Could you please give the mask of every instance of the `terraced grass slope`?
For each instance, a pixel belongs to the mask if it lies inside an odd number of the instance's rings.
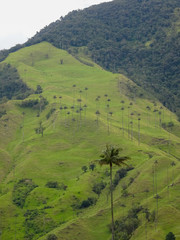
[[[165,239],[166,234],[170,231],[176,235],[176,239],[180,239],[179,223],[180,219],[179,187],[180,125],[175,115],[161,105],[158,101],[121,74],[113,74],[104,70],[94,63],[87,59],[75,59],[65,51],[57,49],[48,43],[44,42],[20,50],[9,55],[5,62],[17,68],[22,80],[31,88],[36,89],[38,84],[43,89],[42,93],[29,96],[23,106],[27,105],[37,98],[39,102],[32,107],[22,107],[22,101],[18,100],[9,101],[3,106],[7,113],[0,118],[0,235],[2,240],[15,239],[47,239],[48,234],[54,234],[61,240],[102,240],[111,238],[109,226],[111,222],[110,209],[109,178],[109,167],[99,167],[97,162],[92,162],[98,158],[107,143],[118,145],[123,149],[122,154],[131,157],[129,163],[131,167],[120,181],[117,172],[119,168],[113,167],[114,180],[114,207],[116,223],[123,217],[129,216],[129,210],[138,209],[136,217],[139,223],[135,225],[128,223],[132,230],[127,237],[133,240],[156,239],[156,240]],[[44,98],[49,102],[43,110]],[[98,191],[97,183],[103,187]]]

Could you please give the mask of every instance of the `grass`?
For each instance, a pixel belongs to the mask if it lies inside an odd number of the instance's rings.
[[[64,51],[55,48],[48,43],[44,42],[33,46],[22,49],[15,53],[10,54],[5,61],[17,67],[21,77],[30,87],[35,89],[38,84],[44,89],[42,95],[50,102],[37,118],[38,110],[19,107],[19,101],[15,100],[9,101],[6,105],[7,114],[0,119],[0,170],[3,174],[0,178],[0,228],[2,232],[1,239],[23,239],[27,230],[25,223],[27,210],[37,209],[43,211],[46,221],[51,220],[56,224],[52,231],[61,239],[65,240],[84,239],[91,240],[110,239],[111,235],[108,226],[111,220],[110,215],[110,198],[108,194],[109,178],[106,173],[107,168],[99,167],[97,163],[94,171],[88,170],[85,174],[81,169],[84,165],[88,166],[94,160],[98,159],[106,143],[116,144],[123,148],[123,154],[131,157],[130,163],[134,168],[118,185],[114,191],[115,214],[116,220],[128,211],[134,203],[138,202],[144,206],[148,205],[151,212],[156,208],[156,203],[153,197],[153,180],[152,169],[155,160],[159,160],[157,173],[159,201],[159,221],[156,231],[153,226],[153,222],[148,223],[148,239],[165,239],[166,234],[171,230],[179,239],[180,231],[178,226],[179,210],[179,161],[180,151],[179,146],[180,142],[179,135],[180,124],[172,113],[164,107],[160,110],[161,104],[147,94],[140,98],[138,93],[142,91],[139,87],[137,96],[130,92],[126,93],[127,86],[134,83],[122,75],[114,74],[105,71],[95,64],[91,66],[85,65]],[[26,199],[24,208],[20,209],[12,203],[12,193],[15,182],[24,178],[31,179],[39,186],[30,193]],[[143,240],[145,235],[145,220],[142,213],[140,213],[141,223],[131,239]],[[89,197],[97,198],[96,204],[86,209],[78,209],[74,206]],[[92,190],[92,184],[100,179],[108,184],[99,197]],[[45,186],[48,181],[56,181],[67,186],[66,190],[58,189],[50,189]],[[173,121],[174,125],[172,129],[163,129],[160,125],[160,116],[153,110],[163,111],[161,121],[166,123]],[[35,133],[34,129],[38,127],[40,120],[45,128],[43,137]],[[122,197],[122,184],[129,185],[130,177],[135,180],[127,187],[128,197]],[[44,230],[39,233],[34,232],[33,239],[46,239],[46,234]],[[82,106],[87,105],[87,109],[82,111],[81,115],[76,112],[80,104],[76,99],[81,99]],[[52,107],[57,109],[47,120],[46,116]],[[140,116],[140,144],[138,144],[138,120]],[[37,225],[43,223],[41,214],[36,220]],[[38,99],[39,95],[33,94],[28,99]],[[95,113],[98,109],[100,113],[98,123],[96,121],[97,117]],[[68,110],[59,110],[60,106],[67,106]],[[118,81],[123,83],[123,89],[119,89]],[[129,126],[129,121],[133,121],[133,129]],[[25,112],[23,129],[23,116],[21,112]],[[173,167],[171,165],[173,160],[177,164]],[[108,115],[107,122],[107,112],[112,112],[112,116]],[[119,168],[113,167],[114,174]],[[122,125],[122,105],[124,108]],[[148,197],[144,190],[149,189]],[[152,110],[146,110],[148,105]],[[67,111],[71,112],[69,118]],[[60,59],[64,59],[61,65]],[[174,181],[175,185],[170,186]],[[75,109],[70,108],[74,105]],[[122,207],[123,202],[126,206]]]

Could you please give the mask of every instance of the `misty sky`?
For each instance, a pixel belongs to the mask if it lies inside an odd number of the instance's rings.
[[[1,11],[0,16],[0,50],[9,48],[19,43],[23,43],[29,38],[30,38],[38,31],[47,25],[65,15],[69,12],[73,10],[82,9],[88,7],[92,5],[97,4],[104,2],[108,2],[111,0],[0,0],[1,2],[0,7]]]

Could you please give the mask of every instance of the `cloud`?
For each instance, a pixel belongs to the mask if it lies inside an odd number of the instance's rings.
[[[30,0],[32,1],[26,0],[5,0],[1,2],[0,27],[1,32],[0,37],[0,49],[8,48],[17,44],[22,43],[33,36],[35,33],[47,25],[65,15],[69,12],[73,10],[82,9],[88,7],[92,5],[101,3],[109,0],[58,0]]]

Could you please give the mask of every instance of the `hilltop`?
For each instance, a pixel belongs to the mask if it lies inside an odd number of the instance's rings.
[[[112,73],[105,70],[90,59],[84,56],[84,49],[80,47],[78,56],[74,57],[64,50],[59,49],[46,42],[41,43],[24,48],[10,54],[1,64],[9,64],[18,71],[19,76],[33,93],[23,100],[13,99],[1,104],[2,113],[0,117],[0,228],[2,240],[11,239],[47,239],[48,234],[55,234],[59,239],[66,240],[98,240],[111,239],[110,224],[109,167],[100,167],[96,161],[107,143],[118,145],[123,149],[121,154],[131,157],[128,169],[121,170],[117,167],[113,168],[114,199],[117,236],[123,233],[126,238],[134,240],[154,239],[163,240],[168,232],[173,232],[178,240],[180,235],[179,226],[179,191],[180,124],[175,114],[171,112],[155,98],[122,74]],[[122,221],[128,225],[121,229]]]
[[[138,85],[154,94],[161,102],[165,106],[180,116],[180,92],[179,79],[180,59],[179,55],[180,43],[180,4],[179,0],[116,0],[111,2],[96,5],[80,11],[74,11],[47,26],[29,40],[23,45],[18,45],[7,51],[2,51],[0,55],[2,59],[7,56],[8,52],[16,51],[17,49],[44,41],[48,41],[55,46],[62,49],[68,50],[71,54],[76,55],[79,47],[84,47],[84,54],[90,57],[95,62],[104,68],[113,72],[118,72],[123,74],[135,81]]]

